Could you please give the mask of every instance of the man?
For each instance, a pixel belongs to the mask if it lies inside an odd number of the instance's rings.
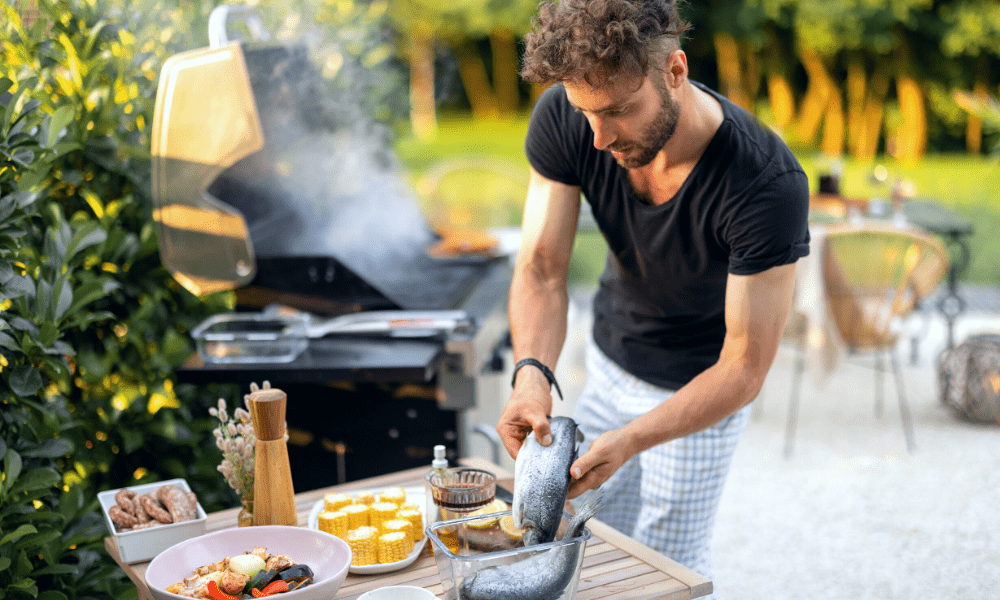
[[[513,457],[531,429],[543,444],[550,443],[551,382],[567,329],[567,271],[583,192],[609,245],[608,259],[594,303],[594,328],[587,355],[588,379],[575,416],[590,445],[571,467],[570,498],[604,484],[606,504],[598,518],[702,574],[711,577],[710,545],[714,516],[735,445],[746,424],[749,403],[757,395],[774,358],[792,301],[795,261],[808,253],[808,180],[794,157],[777,137],[755,123],[752,116],[709,89],[688,79],[687,59],[678,41],[687,27],[678,17],[674,0],[567,0],[541,6],[533,34],[528,35],[522,77],[537,83],[555,83],[536,102],[525,148],[532,168],[522,230],[523,238],[511,287],[510,314],[516,367],[513,392],[496,429]]]

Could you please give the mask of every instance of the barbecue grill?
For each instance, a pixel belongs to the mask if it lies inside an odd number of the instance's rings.
[[[473,425],[464,423],[463,412],[483,401],[500,401],[498,380],[509,335],[506,312],[511,266],[508,256],[483,253],[432,257],[427,250],[440,239],[424,219],[414,193],[397,173],[395,155],[378,140],[377,131],[341,98],[332,98],[303,46],[268,42],[255,14],[223,5],[210,18],[212,47],[178,54],[164,63],[155,109],[152,144],[155,210],[161,257],[176,279],[195,294],[235,289],[239,311],[303,312],[323,318],[392,310],[394,315],[438,311],[464,315],[466,326],[455,330],[407,331],[404,336],[362,331],[309,339],[304,350],[291,361],[224,363],[193,355],[177,373],[179,381],[201,384],[235,382],[243,388],[266,379],[289,394],[289,449],[297,490],[305,490],[430,463],[433,445],[446,444],[452,457],[463,454]],[[243,20],[259,39],[232,42],[227,38],[227,23]]]

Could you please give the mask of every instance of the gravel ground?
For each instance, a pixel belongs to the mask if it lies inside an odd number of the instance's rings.
[[[874,379],[871,367],[853,362],[842,365],[821,388],[805,378],[794,453],[789,460],[783,454],[793,351],[782,349],[734,460],[717,519],[713,548],[716,596],[726,600],[803,598],[812,600],[883,599],[990,600],[1000,598],[1000,427],[959,421],[938,401],[936,376],[926,351],[917,365],[904,365],[905,387],[912,411],[917,448],[907,453],[893,384],[886,384],[886,408],[881,418],[874,416]],[[978,320],[983,330],[998,331],[999,318]],[[976,319],[969,318],[962,325],[976,327]]]

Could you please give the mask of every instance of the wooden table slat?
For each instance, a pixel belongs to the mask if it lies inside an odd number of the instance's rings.
[[[588,524],[592,537],[585,550],[580,586],[577,596],[581,600],[611,598],[656,598],[674,600],[694,598],[712,593],[711,581],[602,523],[592,519]],[[392,585],[413,585],[427,589],[440,598],[444,592],[435,560],[425,548],[423,555],[405,569],[380,575],[349,575],[334,600],[355,600],[362,594],[376,588]],[[344,492],[366,489],[422,485],[426,469],[413,469],[299,494],[295,497],[299,526],[307,527],[309,514],[316,502],[331,491]],[[107,537],[104,544],[112,557],[136,585],[141,600],[153,600],[143,579],[148,563],[122,564],[114,537]],[[238,507],[210,514],[205,528],[209,532],[236,526]],[[503,481],[510,482],[511,475],[498,466],[482,459],[467,459],[462,461],[465,465],[492,471]]]

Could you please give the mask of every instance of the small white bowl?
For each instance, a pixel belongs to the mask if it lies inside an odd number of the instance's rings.
[[[436,600],[436,596],[428,590],[413,586],[388,586],[369,591],[359,596],[357,600]]]
[[[297,590],[275,595],[282,600],[329,600],[337,593],[347,576],[352,556],[350,548],[343,540],[325,532],[298,527],[276,525],[240,527],[221,530],[179,543],[158,555],[149,565],[145,574],[146,582],[155,600],[183,600],[182,596],[168,592],[166,588],[190,576],[196,568],[250,551],[255,547],[265,547],[269,554],[288,554],[296,563],[308,565],[314,573],[314,583]]]
[[[150,528],[118,533],[108,513],[109,509],[117,504],[115,496],[122,488],[98,492],[98,498],[108,530],[116,542],[121,560],[126,563],[144,562],[149,560],[164,550],[180,542],[203,534],[206,529],[207,515],[199,502],[197,506],[197,519],[190,521],[160,525]],[[185,479],[174,479],[164,481],[123,488],[135,491],[139,495],[143,495],[169,484],[188,492],[192,491]]]

